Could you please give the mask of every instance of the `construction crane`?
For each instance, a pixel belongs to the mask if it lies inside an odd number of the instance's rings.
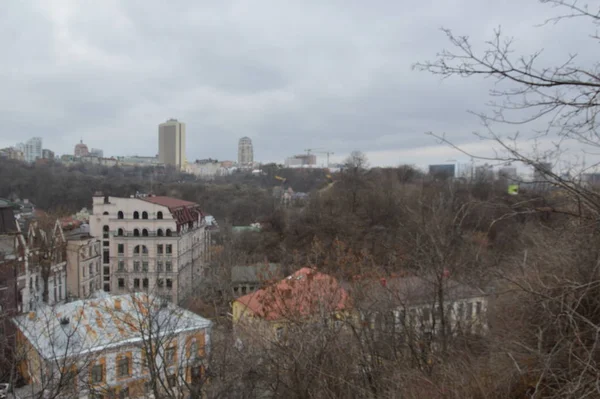
[[[327,158],[327,163],[326,165],[328,169],[329,167],[329,156],[334,154],[334,152],[329,151],[318,148],[315,149],[305,149],[305,150],[308,156],[309,155],[312,153],[321,154],[326,154]]]

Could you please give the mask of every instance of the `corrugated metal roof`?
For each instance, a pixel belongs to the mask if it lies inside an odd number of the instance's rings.
[[[102,350],[123,345],[142,341],[140,326],[146,325],[151,319],[154,336],[159,336],[206,328],[212,325],[211,321],[168,302],[164,302],[157,297],[141,293],[113,296],[106,296],[94,299],[80,300],[51,307],[47,305],[36,312],[16,317],[14,322],[40,354],[47,360],[64,358]]]

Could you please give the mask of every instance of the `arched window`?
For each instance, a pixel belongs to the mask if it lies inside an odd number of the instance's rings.
[[[142,214],[142,219],[148,219],[148,213],[145,211],[143,211]]]
[[[172,232],[171,229],[166,229],[166,235],[167,237],[171,237],[172,236]]]
[[[124,234],[124,230],[121,228],[119,228],[117,232],[117,236],[123,236]]]
[[[157,231],[157,236],[161,236],[162,238],[163,234],[163,230],[159,228]]]
[[[138,211],[134,211],[133,215],[133,219],[139,219],[139,213]]]
[[[109,238],[109,227],[108,225],[104,225],[103,228],[103,238]]]
[[[105,211],[104,213],[103,211],[103,215],[109,215],[109,212]]]
[[[146,255],[148,254],[148,250],[147,246],[143,245],[138,245],[134,247],[134,253],[135,255],[139,255],[140,253]]]
[[[124,213],[122,211],[118,211],[117,217],[119,218],[117,219],[124,219]]]
[[[139,228],[138,230],[137,228],[133,230],[133,234],[135,237],[139,237],[140,235],[140,233]]]
[[[142,232],[142,236],[147,237],[148,237],[148,231],[147,229],[143,229]]]
[[[162,211],[158,211],[157,214],[157,219],[163,219],[163,215]]]

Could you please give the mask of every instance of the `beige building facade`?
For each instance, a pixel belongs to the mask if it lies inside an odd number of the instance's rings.
[[[96,195],[93,200],[93,213],[90,219],[90,230],[92,235],[100,239],[102,250],[103,290],[117,294],[129,292],[149,292],[179,304],[204,277],[204,262],[206,226],[203,213],[197,204],[169,197],[151,196],[132,198],[125,198]]]
[[[171,119],[159,125],[159,163],[167,165],[171,165],[181,169],[185,168],[186,160],[185,152],[186,150],[186,127],[185,123],[180,122],[175,119]]]
[[[67,296],[84,299],[88,297],[95,291],[102,289],[101,251],[100,240],[90,235],[84,228],[69,232],[65,232],[67,243]]]

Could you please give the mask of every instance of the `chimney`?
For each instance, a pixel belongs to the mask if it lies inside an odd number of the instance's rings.
[[[122,310],[121,305],[121,299],[119,298],[117,298],[114,300],[115,310],[120,310],[118,311]]]
[[[28,316],[30,320],[35,320],[36,317],[36,313],[34,311],[30,311]]]

